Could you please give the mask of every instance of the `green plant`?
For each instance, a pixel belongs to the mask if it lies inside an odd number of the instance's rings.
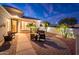
[[[65,38],[67,38],[68,32],[67,31],[69,27],[65,24],[61,24],[58,28],[60,29],[60,31]]]
[[[49,28],[50,23],[46,21],[44,22],[43,23],[43,24],[46,29],[46,33],[47,31],[48,26]]]
[[[27,23],[27,27],[31,28],[30,29],[31,34],[32,32],[37,30],[37,28],[35,24],[31,23],[29,23],[28,25]]]
[[[77,24],[77,19],[73,17],[69,18],[65,18],[60,20],[59,22],[60,28],[64,29],[59,32],[62,32],[62,36],[63,34],[65,38],[69,36],[74,36],[69,32],[66,31],[69,30],[69,27],[73,27],[73,25]]]

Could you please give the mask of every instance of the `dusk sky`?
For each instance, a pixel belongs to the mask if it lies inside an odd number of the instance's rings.
[[[60,20],[67,17],[75,17],[78,21],[79,19],[79,4],[75,3],[77,4],[73,3],[75,4],[64,4],[66,3],[60,4],[62,3],[54,4],[32,4],[34,3],[30,4],[26,3],[27,4],[22,3],[24,4],[20,3],[21,4],[17,3],[17,4],[10,3],[8,4],[3,4],[1,5],[6,5],[14,7],[19,9],[23,11],[24,12],[24,16],[35,18],[36,18],[41,20],[50,22],[52,24],[57,24],[59,20]],[[79,24],[79,21],[78,22]]]

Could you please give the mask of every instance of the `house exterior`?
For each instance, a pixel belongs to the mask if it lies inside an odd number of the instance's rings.
[[[79,28],[79,24],[75,24],[74,27]]]
[[[16,32],[20,32],[25,31],[30,29],[26,26],[26,25],[30,23],[36,24],[38,27],[38,22],[39,24],[40,20],[34,18],[26,17],[23,16],[23,12],[20,10],[12,7],[6,6],[0,6],[0,44],[2,42],[4,38],[3,37],[5,34],[6,36],[8,31]]]

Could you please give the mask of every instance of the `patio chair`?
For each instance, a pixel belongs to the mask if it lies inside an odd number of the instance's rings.
[[[30,37],[31,35],[31,40],[37,40],[38,38],[37,34],[31,33]]]
[[[38,34],[39,40],[40,41],[45,41],[46,37],[45,35],[45,31],[39,30],[38,32],[39,36]]]
[[[15,34],[13,32],[9,31],[8,33],[7,31],[8,35],[6,36],[2,36],[4,37],[5,41],[12,41],[13,37],[14,39]]]

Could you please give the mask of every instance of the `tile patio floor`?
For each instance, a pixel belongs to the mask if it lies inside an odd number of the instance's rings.
[[[66,44],[66,42],[64,42],[63,40],[57,38],[52,36],[52,37],[47,37],[46,42],[43,43],[43,42],[32,41],[30,40],[30,33],[28,33],[26,34],[26,33],[18,33],[16,34],[15,39],[12,40],[12,42],[10,42],[11,45],[9,49],[0,52],[1,55],[56,55],[57,54],[57,55],[59,54],[59,55],[62,55],[62,54],[72,54],[70,53],[70,50],[67,44]],[[49,39],[49,38],[51,38]],[[53,37],[53,38],[52,37]],[[7,44],[8,45],[8,44]]]

